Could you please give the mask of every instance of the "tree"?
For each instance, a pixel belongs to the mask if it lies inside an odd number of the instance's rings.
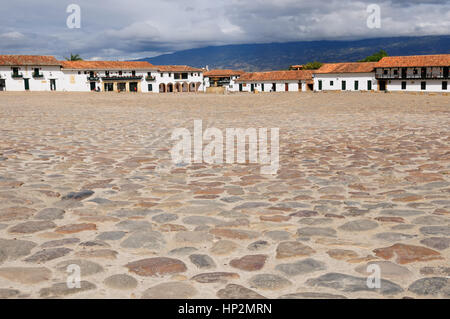
[[[323,63],[315,61],[314,62],[310,62],[306,64],[303,66],[303,70],[315,70],[320,68],[323,64]]]
[[[380,50],[379,52],[372,54],[374,55],[369,56],[364,59],[359,61],[360,62],[376,62],[380,61],[383,57],[387,57],[388,55],[386,51],[384,50]]]
[[[64,58],[68,61],[81,61],[83,60],[80,56],[79,54],[72,54],[71,52],[70,57],[71,58],[66,57]]]

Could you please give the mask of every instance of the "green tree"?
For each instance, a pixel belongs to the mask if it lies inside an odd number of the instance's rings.
[[[303,68],[305,70],[315,70],[320,68],[323,64],[323,63],[315,61],[314,62],[310,62],[304,65]]]
[[[79,54],[72,54],[71,52],[70,57],[69,59],[69,57],[65,57],[66,60],[69,61],[81,61],[83,60],[80,56]]]
[[[364,59],[359,61],[360,62],[376,62],[380,61],[383,57],[387,57],[388,55],[386,51],[384,50],[380,50],[379,52],[372,54],[374,55],[369,56]]]

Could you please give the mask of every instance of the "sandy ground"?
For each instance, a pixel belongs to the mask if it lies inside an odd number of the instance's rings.
[[[1,92],[0,100],[0,298],[318,298],[404,298],[450,298],[450,125],[450,97],[441,95],[342,93],[316,93],[232,94],[228,95],[182,94],[19,93]],[[193,132],[194,120],[203,120],[203,127],[232,128],[280,128],[280,169],[276,175],[261,175],[259,164],[207,164],[175,165],[170,158],[171,134],[175,128],[184,127]],[[368,267],[373,264],[381,271],[381,287],[373,289],[367,287]],[[74,277],[69,265],[78,265],[81,270],[81,288],[69,288],[66,282]]]

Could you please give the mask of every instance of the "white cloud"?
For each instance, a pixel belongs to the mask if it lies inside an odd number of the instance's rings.
[[[81,8],[82,29],[68,29],[65,23],[67,16],[66,9],[67,3],[51,0],[32,2],[25,0],[17,0],[2,5],[3,18],[0,22],[2,49],[6,53],[42,53],[60,56],[73,52],[80,53],[83,57],[124,58],[135,58],[178,50],[219,44],[278,42],[329,39],[353,39],[374,37],[449,34],[450,26],[450,1],[428,0],[421,1],[415,0],[355,0],[251,0],[186,0],[111,0],[107,2],[87,0],[74,0]],[[381,6],[382,29],[367,29],[367,6],[375,2]]]

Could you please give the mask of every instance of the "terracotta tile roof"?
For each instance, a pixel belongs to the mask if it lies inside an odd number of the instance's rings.
[[[5,66],[58,66],[62,64],[52,56],[48,56],[26,55],[0,55],[0,65]]]
[[[216,70],[212,70],[204,72],[204,76],[207,77],[215,76],[216,77],[228,77],[236,75],[242,75],[246,72],[245,71],[239,70],[221,69],[214,69]]]
[[[295,80],[311,80],[314,72],[313,70],[290,70],[288,71],[276,71],[262,72],[246,73],[241,76],[237,81],[241,82],[252,81],[272,81]]]
[[[337,73],[368,73],[373,72],[377,62],[353,62],[349,63],[327,63],[323,65],[320,69],[316,70],[316,74]]]
[[[195,68],[189,66],[183,65],[160,65],[155,67],[160,71],[165,72],[201,72],[205,71],[203,69]]]
[[[151,64],[147,62],[143,61],[60,61],[64,69],[89,70],[156,70],[157,68]]]
[[[399,56],[385,57],[380,60],[376,66],[377,67],[420,67],[443,66],[450,66],[450,54],[444,54],[440,55],[435,55],[403,56]]]

